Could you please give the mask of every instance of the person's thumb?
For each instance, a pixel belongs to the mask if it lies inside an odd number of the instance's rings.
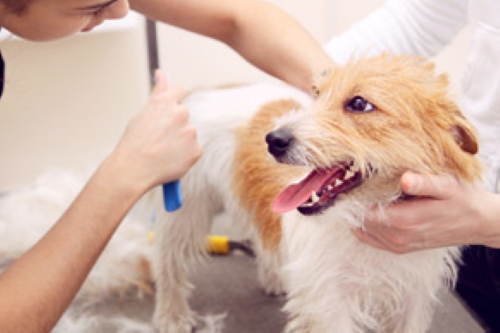
[[[401,186],[404,193],[413,196],[427,197],[442,198],[446,196],[450,185],[456,181],[451,175],[422,175],[411,172],[405,172],[401,179]]]
[[[159,93],[164,91],[168,88],[168,84],[166,75],[164,71],[159,69],[158,68],[155,72],[155,81],[154,92]]]

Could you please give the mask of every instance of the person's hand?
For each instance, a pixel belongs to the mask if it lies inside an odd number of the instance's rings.
[[[155,87],[145,107],[131,119],[119,143],[110,158],[119,166],[120,177],[125,177],[129,183],[134,183],[136,187],[146,191],[155,186],[181,178],[198,159],[201,154],[201,147],[197,141],[197,133],[193,125],[189,123],[189,110],[180,102],[185,94],[182,88],[168,85],[165,74],[158,69],[155,74]]]
[[[456,178],[448,175],[432,176],[424,176],[408,172],[402,176],[401,183],[403,192],[413,197],[393,204],[381,211],[377,208],[373,208],[365,219],[363,228],[353,229],[353,233],[359,240],[377,248],[398,253],[405,253],[418,250],[448,246],[478,244],[494,246],[500,245],[500,217],[493,217],[494,208],[499,205],[499,198],[492,193],[488,193],[473,185],[459,182]]]

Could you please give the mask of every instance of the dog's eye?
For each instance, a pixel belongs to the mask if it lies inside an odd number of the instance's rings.
[[[347,110],[355,112],[369,112],[374,110],[375,108],[372,104],[363,98],[359,96],[356,96],[349,101],[347,102],[346,107]]]

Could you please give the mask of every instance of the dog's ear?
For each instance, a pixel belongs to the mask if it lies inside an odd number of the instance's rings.
[[[454,114],[455,118],[455,123],[451,129],[451,133],[454,139],[463,151],[472,154],[476,154],[478,151],[478,145],[477,134],[474,128],[470,123],[463,115],[458,109]]]

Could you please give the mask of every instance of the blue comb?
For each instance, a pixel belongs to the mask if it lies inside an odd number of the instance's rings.
[[[156,22],[147,18],[146,24],[147,40],[148,48],[149,66],[151,81],[151,87],[155,86],[154,85],[155,79],[155,72],[158,67],[159,69],[159,63],[157,39]],[[178,209],[182,206],[182,201],[181,188],[179,180],[168,183],[164,184],[163,185],[164,206],[167,212],[172,212]]]
[[[167,212],[172,212],[178,209],[182,206],[182,198],[180,182],[181,181],[177,180],[169,183],[163,184],[163,189],[164,205]]]

